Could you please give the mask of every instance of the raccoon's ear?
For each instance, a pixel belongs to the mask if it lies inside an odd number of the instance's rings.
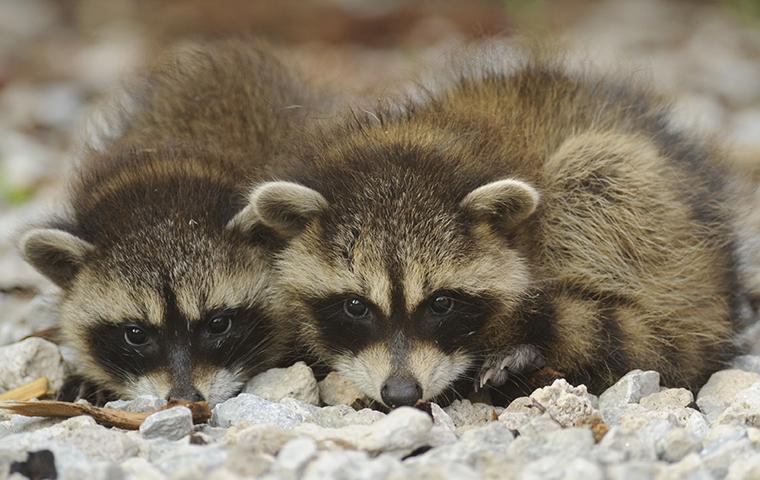
[[[311,219],[328,206],[327,200],[317,191],[296,183],[284,181],[264,182],[254,187],[249,196],[249,204],[235,216],[228,224],[228,228],[237,228],[247,231],[252,230],[256,225],[260,224],[272,229],[279,235],[286,238],[291,237],[299,233]]]
[[[505,226],[510,227],[518,224],[529,217],[536,210],[540,197],[538,191],[528,183],[514,179],[504,179],[489,183],[477,188],[465,196],[459,205],[477,218],[487,221],[499,223]]]
[[[92,244],[74,235],[59,229],[33,229],[22,236],[20,244],[23,257],[40,272],[62,288],[66,288],[83,265],[87,255],[95,249]]]

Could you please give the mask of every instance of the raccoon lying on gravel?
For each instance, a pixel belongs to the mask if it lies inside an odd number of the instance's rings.
[[[63,341],[77,352],[77,378],[70,379],[61,396],[68,399],[92,393],[92,389],[128,398],[143,395],[217,403],[235,395],[249,377],[277,364],[287,352],[278,322],[273,322],[264,289],[270,281],[269,234],[251,219],[252,210],[246,205],[244,191],[268,169],[276,154],[300,130],[313,99],[306,84],[262,46],[231,42],[182,50],[150,71],[130,94],[130,101],[112,124],[118,131],[101,152],[91,148],[70,178],[67,212],[27,232],[20,243],[24,258],[63,289],[60,312]]]
[[[670,126],[667,107],[655,96],[630,81],[578,72],[559,60],[538,54],[505,69],[502,58],[468,70],[449,86],[418,101],[393,102],[313,136],[300,151],[301,168],[286,175],[291,181],[263,182],[249,196],[258,222],[289,242],[278,255],[272,305],[314,354],[357,384],[370,397],[392,408],[438,397],[459,381],[496,384],[546,364],[598,394],[631,368],[660,371],[665,385],[696,387],[733,354],[739,299],[729,193],[723,180],[718,148]]]

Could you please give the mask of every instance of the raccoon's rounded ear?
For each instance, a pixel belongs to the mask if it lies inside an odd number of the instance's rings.
[[[23,235],[20,242],[21,254],[32,266],[59,286],[65,288],[69,285],[74,277],[84,264],[86,256],[96,248],[92,244],[74,235],[59,229],[33,229]]]
[[[258,223],[274,230],[277,234],[287,238],[298,234],[311,219],[328,206],[327,200],[317,191],[297,183],[284,181],[274,181],[263,183],[255,186],[249,195],[249,203],[228,223],[228,228],[237,228],[250,232]]]
[[[477,218],[487,221],[496,222],[508,227],[516,225],[526,219],[536,210],[540,197],[538,191],[528,183],[514,179],[503,179],[486,184],[473,190],[461,201],[460,206]]]

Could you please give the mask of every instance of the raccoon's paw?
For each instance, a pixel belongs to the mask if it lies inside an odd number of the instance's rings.
[[[481,368],[479,376],[475,381],[475,386],[476,390],[482,388],[489,383],[495,386],[500,386],[504,384],[511,374],[518,374],[541,368],[545,366],[545,360],[543,356],[535,346],[526,344],[522,344],[495,353],[486,358]]]
[[[56,399],[61,401],[74,402],[83,399],[96,406],[101,406],[110,401],[115,399],[114,395],[82,377],[77,375],[71,375],[66,378],[63,385],[56,395]]]

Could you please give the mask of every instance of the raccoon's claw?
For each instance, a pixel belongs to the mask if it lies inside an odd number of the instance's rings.
[[[530,370],[539,369],[545,366],[545,359],[535,346],[523,344],[493,354],[486,359],[481,369],[479,377],[476,381],[475,390],[483,388],[488,383],[495,386],[501,386],[506,382],[510,374],[518,374]]]

